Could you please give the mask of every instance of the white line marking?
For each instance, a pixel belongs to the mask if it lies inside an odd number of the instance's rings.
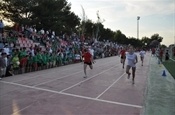
[[[175,61],[174,59],[170,58],[172,61]]]
[[[74,97],[77,97],[85,99],[97,101],[102,102],[109,103],[113,104],[126,106],[138,108],[142,108],[142,106],[138,105],[136,105],[124,103],[111,101],[100,99],[93,98],[84,96],[77,95],[63,92],[59,93],[65,95],[66,95]]]
[[[44,84],[57,80],[65,78],[70,76],[73,75],[83,72],[84,71],[79,71],[68,75],[66,75],[62,77],[54,79],[44,82],[40,83],[41,84],[34,85],[34,87]]]
[[[0,82],[8,84],[15,85],[28,88],[39,90],[45,91],[53,93],[65,95],[69,96],[76,97],[84,99],[93,100],[95,101],[108,103],[117,105],[130,106],[128,107],[142,108],[142,106],[138,105],[128,104],[126,103],[116,102],[105,100],[93,98],[84,96],[77,95],[68,93],[55,91],[47,89],[39,88],[31,86],[24,85],[16,83],[8,82],[4,81],[0,81]]]
[[[117,82],[121,79],[119,78],[121,78],[126,74],[124,73],[112,84],[104,91],[99,95],[95,98],[98,99],[100,98],[98,97],[100,97],[108,90]]]
[[[43,73],[43,74],[40,74],[35,76],[34,77],[26,78],[27,79],[17,80],[17,81],[13,81],[13,82],[20,82],[20,81],[29,80],[29,79],[36,78],[43,75],[48,75],[48,74],[56,73],[56,71],[50,72],[49,73]],[[63,70],[59,70],[59,72],[66,71],[66,70],[69,70],[74,68],[69,68],[69,69],[63,69]],[[54,69],[56,69],[55,67]],[[38,70],[37,72],[39,72]],[[79,66],[78,66],[79,67]],[[47,69],[48,70],[48,69]],[[44,71],[44,70],[43,70]],[[30,73],[29,73],[30,74]],[[30,76],[30,75],[29,76]]]
[[[26,78],[27,79],[17,80],[17,81],[13,81],[13,82],[20,82],[21,81],[29,80],[30,79],[36,78],[43,75],[48,75],[49,74],[55,73],[55,71],[52,72],[49,72],[49,73],[43,73],[43,74],[40,74],[35,76],[34,77]],[[71,69],[74,69],[74,67],[73,68],[72,67],[67,69],[59,70],[59,72],[66,71]],[[107,64],[107,63],[113,63],[113,61],[111,62],[104,63],[97,67],[100,67]],[[78,65],[78,67],[82,66],[82,65]],[[46,82],[47,84],[48,82]],[[56,69],[56,68],[53,68]],[[39,71],[36,71],[39,72]],[[39,86],[37,85],[37,86]],[[30,74],[30,73],[29,73]],[[30,76],[30,75],[29,75]],[[66,75],[67,76],[67,75]],[[53,80],[54,81],[54,80]]]
[[[116,64],[115,66],[113,66],[110,68],[99,73],[94,75],[93,76],[82,81],[77,83],[78,84],[75,84],[67,88],[60,91],[61,92],[63,92],[72,88],[78,85],[91,79],[109,70],[117,66]],[[118,65],[119,65],[119,64],[118,63]]]
[[[36,78],[43,75],[46,75],[51,74],[56,72],[48,72],[50,73],[45,73],[37,75],[33,77],[30,77],[32,75],[27,75],[27,76],[31,78],[28,78],[20,80],[12,81],[14,82],[18,82],[31,79],[34,78]],[[29,74],[31,74],[30,72]],[[39,71],[38,70],[38,72],[39,72]],[[19,75],[20,75],[20,74],[19,73]]]
[[[66,75],[60,78],[53,79],[49,81],[44,82],[33,86],[36,86],[34,87],[44,84],[57,80],[68,77],[72,75],[77,74],[83,72],[83,70],[76,72],[72,74]],[[100,67],[104,65],[103,63],[102,65],[98,66]]]
[[[33,103],[32,103],[27,106],[17,111],[16,111],[10,115],[22,115],[18,112],[20,112],[30,107]]]

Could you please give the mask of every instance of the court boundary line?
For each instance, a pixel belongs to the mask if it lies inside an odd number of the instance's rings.
[[[32,78],[36,78],[40,76],[41,75],[43,75],[47,74],[47,75],[51,73],[55,73],[55,71],[47,73],[43,74],[45,73],[38,75],[37,75],[33,77],[20,80],[13,81],[15,84],[15,82],[19,82],[32,79]],[[61,73],[63,71],[70,70],[68,69],[65,69],[61,70]],[[107,64],[105,63],[106,64],[103,64],[99,66],[96,67],[102,67],[100,66]],[[83,65],[78,65],[78,67],[81,67]],[[113,61],[109,62],[106,63],[112,63],[113,63]],[[71,69],[74,69],[72,66]],[[80,64],[82,63],[77,63]],[[57,68],[52,68],[55,69]],[[37,72],[39,72],[38,70]],[[66,74],[65,76],[67,76]],[[59,72],[60,72],[60,71],[59,70]],[[80,72],[80,71],[79,70],[79,72]],[[29,74],[30,74],[30,73],[29,72]],[[42,85],[42,84],[41,83],[41,85]]]
[[[152,54],[149,54],[148,65],[149,66],[147,74],[145,86],[145,90],[143,94],[143,105],[141,110],[140,111],[140,115],[143,115],[145,110],[144,109],[146,108],[144,108],[146,105],[146,97],[148,93],[148,81],[151,67],[150,69],[151,65],[149,64],[151,63],[151,59],[154,58],[150,55]]]
[[[123,73],[119,78],[116,79],[118,80],[116,80],[106,89],[99,95],[95,98],[98,99],[105,93],[107,92],[105,91],[107,91],[115,84],[127,73]]]
[[[61,79],[69,77],[69,76],[83,72],[83,70],[77,72],[75,72],[73,74],[66,75],[60,78],[53,79],[45,82],[42,82],[43,83],[37,84],[37,85],[34,85],[36,87],[36,86],[39,86],[47,83],[55,81],[55,80],[60,80]],[[104,64],[101,65],[97,67],[102,67]],[[109,62],[109,63],[112,63],[112,62]],[[106,64],[106,63],[105,64]]]
[[[118,65],[112,66],[112,67],[101,72],[90,77],[85,79],[85,80],[79,82],[71,86],[60,91],[60,93],[70,89],[81,84],[82,83],[83,83],[95,77],[96,77],[101,74],[113,68],[118,66],[120,64],[116,64]]]
[[[175,60],[172,58],[170,58],[171,60],[175,62]]]
[[[15,85],[28,88],[39,90],[49,92],[56,94],[60,94],[68,96],[80,98],[85,99],[92,100],[96,101],[101,102],[112,104],[125,106],[138,108],[142,109],[143,107],[143,106],[131,104],[124,103],[118,102],[107,100],[95,98],[84,96],[74,94],[63,92],[56,91],[42,88],[40,88],[33,86],[23,85],[19,83],[10,82],[4,81],[0,81],[1,82],[7,83],[8,84]],[[27,106],[23,108],[18,111],[19,112],[24,110],[29,107]],[[117,80],[113,83],[113,84],[117,82]],[[111,86],[112,88],[112,83],[109,87]],[[83,83],[82,81],[80,84]],[[106,90],[107,92],[108,87]],[[93,75],[92,78],[94,78]],[[103,95],[105,93],[104,91]],[[81,73],[80,70],[79,72]],[[116,78],[119,79],[121,78]],[[104,72],[103,70],[102,72]]]
[[[18,113],[32,106],[33,103],[30,104],[31,104],[19,110],[19,111],[17,111],[11,115]],[[12,85],[18,84],[18,83],[16,83],[16,82],[23,81],[23,80],[15,81],[15,82],[9,82],[9,83],[15,83],[15,84],[12,84]],[[62,94],[62,95],[67,95],[67,96],[70,96],[71,94],[66,93],[66,94]],[[36,76],[35,77],[29,78],[30,79],[38,77],[39,75]],[[22,84],[19,84],[21,87],[26,87],[27,85],[26,86],[21,86]],[[101,66],[104,65],[103,63],[103,64],[97,67],[101,67]],[[75,73],[81,73],[81,71],[78,72],[75,72]],[[33,86],[33,87],[39,86],[39,85],[35,85],[35,86]],[[80,98],[79,95],[75,96]],[[54,71],[50,73],[56,73]],[[67,76],[67,77],[71,75],[64,75]],[[112,63],[112,62],[108,62],[108,63]],[[65,69],[60,71],[64,71]],[[62,77],[62,78],[66,78],[66,77]],[[28,79],[24,79],[24,80],[28,80]],[[35,88],[31,88],[31,89],[35,89]],[[43,75],[43,74],[40,74],[40,75]],[[40,90],[40,89],[37,89],[37,90]],[[28,89],[29,87],[27,87]],[[74,97],[73,95],[72,97]],[[49,73],[46,73],[49,74]],[[7,81],[4,81],[7,82]],[[108,102],[105,102],[108,103]],[[106,64],[106,63],[105,64]],[[60,79],[61,79],[61,78]],[[32,87],[32,86],[31,86]],[[46,89],[47,90],[47,89]],[[43,90],[42,91],[43,91]],[[44,90],[45,91],[45,90]],[[52,90],[51,90],[52,91]],[[49,92],[49,91],[48,91]],[[53,92],[52,92],[53,93]],[[54,92],[55,93],[55,92]],[[88,98],[88,97],[87,97]],[[129,105],[130,105],[130,104]]]
[[[77,74],[83,72],[82,70],[77,72],[76,72],[72,74],[66,75],[62,77],[54,79],[44,82],[43,82],[39,84],[33,86],[36,87],[47,83],[52,82],[56,80],[58,80],[69,77],[69,76]]]
[[[30,80],[30,79],[39,77],[39,76],[51,74],[56,72],[57,71],[52,71],[54,72],[45,73],[37,75],[33,77],[20,80],[12,81],[14,82],[18,82],[26,80]],[[70,69],[64,69],[60,71],[59,72],[65,71]],[[53,68],[51,69],[55,69],[57,68]],[[44,69],[47,70],[49,69]],[[37,72],[39,72],[38,70]],[[43,71],[44,71],[44,70],[43,69]],[[34,72],[35,72],[35,71],[34,70]],[[29,72],[29,74],[30,74],[30,73]],[[19,75],[20,75],[20,74],[19,73]]]
[[[20,115],[22,114],[17,114],[24,110],[30,107],[32,107],[30,106],[34,103],[32,103],[27,106],[23,108],[18,111],[13,112],[11,115]]]
[[[0,82],[3,83],[14,85],[23,87],[32,89],[44,91],[53,93],[58,94],[67,95],[68,96],[80,98],[90,100],[101,102],[103,102],[111,104],[120,105],[124,106],[137,108],[142,109],[142,106],[138,105],[131,104],[119,102],[117,102],[106,100],[93,98],[79,95],[77,95],[69,93],[56,91],[47,89],[41,88],[30,86],[20,84],[11,82],[1,81]],[[25,108],[21,109],[22,110]]]

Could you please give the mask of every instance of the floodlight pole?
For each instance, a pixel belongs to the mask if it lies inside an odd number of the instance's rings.
[[[137,39],[139,39],[139,22],[140,18],[141,17],[137,16]]]

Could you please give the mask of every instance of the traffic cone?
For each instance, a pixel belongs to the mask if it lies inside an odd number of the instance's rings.
[[[162,75],[163,76],[165,77],[166,75],[166,71],[164,69]]]

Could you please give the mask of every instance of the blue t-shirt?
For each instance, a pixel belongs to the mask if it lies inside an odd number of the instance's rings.
[[[0,22],[0,28],[4,28],[4,26],[3,22]]]

